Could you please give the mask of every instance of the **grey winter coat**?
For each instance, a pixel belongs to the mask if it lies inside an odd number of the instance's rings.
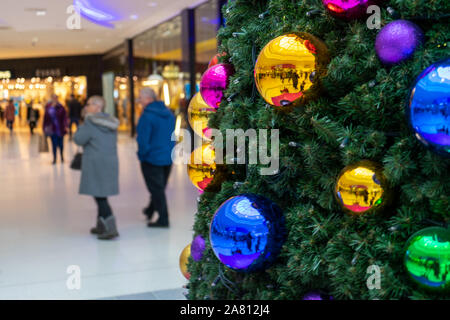
[[[79,193],[96,197],[105,197],[119,194],[119,185],[118,181],[119,167],[117,151],[117,130],[120,122],[115,118],[105,113],[99,113],[97,114],[88,114],[83,125],[78,129],[73,138],[75,143],[83,147],[82,166],[81,179]]]

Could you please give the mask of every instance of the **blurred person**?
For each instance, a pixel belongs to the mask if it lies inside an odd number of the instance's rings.
[[[26,101],[25,100],[26,110],[26,120],[29,122],[30,113],[32,108],[32,104],[30,100]]]
[[[3,122],[5,118],[5,108],[4,110],[3,106],[0,105],[0,121]]]
[[[36,128],[40,115],[39,110],[31,106],[28,110],[27,118],[30,130],[31,135],[34,135],[34,129]]]
[[[165,194],[165,190],[171,170],[172,162],[171,154],[176,142],[171,140],[171,136],[175,129],[175,118],[171,111],[166,107],[162,101],[158,101],[156,94],[153,90],[147,87],[140,90],[139,101],[144,110],[137,126],[138,157],[141,163],[141,168],[148,191],[151,193],[151,200],[149,206],[142,211],[147,218],[148,227],[169,227],[167,203]],[[151,222],[155,210],[159,215],[157,222]]]
[[[69,115],[70,120],[69,127],[69,136],[71,140],[72,138],[72,127],[74,123],[78,129],[81,118],[82,106],[80,102],[76,99],[74,94],[72,94],[71,93],[69,103],[68,101]]]
[[[11,98],[8,102],[8,103],[5,110],[5,116],[8,129],[9,128],[11,134],[13,131],[13,127],[15,119],[15,107],[12,99]]]
[[[52,142],[53,160],[53,164],[56,164],[57,153],[58,147],[60,151],[61,162],[64,162],[63,152],[64,148],[64,136],[67,132],[67,113],[64,107],[59,103],[57,94],[52,94],[50,102],[46,105],[45,110],[43,125],[43,131],[45,135],[50,137]]]
[[[98,214],[96,227],[91,229],[91,234],[96,234],[98,239],[103,240],[109,240],[119,236],[112,210],[108,202],[108,196],[118,195],[119,191],[119,184],[118,180],[119,170],[119,164],[117,152],[117,130],[120,123],[116,118],[104,113],[105,101],[103,97],[99,96],[93,96],[88,101],[83,111],[85,120],[74,135],[73,139],[76,144],[83,147],[83,152],[81,168],[81,178],[79,192],[81,194],[93,196],[98,206]]]

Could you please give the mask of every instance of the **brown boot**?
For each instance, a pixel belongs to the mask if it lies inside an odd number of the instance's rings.
[[[101,217],[100,218],[100,225],[101,223],[103,229],[101,233],[98,234],[97,238],[100,240],[110,240],[114,238],[119,236],[116,225],[115,218],[114,216],[109,216],[109,217],[105,219]]]

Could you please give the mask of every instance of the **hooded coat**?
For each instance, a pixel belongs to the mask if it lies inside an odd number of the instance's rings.
[[[155,101],[147,106],[140,118],[137,128],[138,157],[141,162],[146,162],[158,166],[167,166],[172,164],[172,151],[175,145],[175,142],[171,140],[175,127],[175,118],[172,112],[160,101]]]
[[[73,138],[74,142],[78,145],[83,147],[81,178],[79,193],[96,197],[106,197],[119,194],[119,184],[118,180],[119,170],[119,164],[117,152],[117,130],[119,126],[119,122],[116,118],[104,113],[99,113],[95,114],[88,114],[85,118],[84,124],[78,129]]]

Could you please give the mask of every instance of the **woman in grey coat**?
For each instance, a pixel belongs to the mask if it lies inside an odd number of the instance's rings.
[[[98,213],[97,224],[95,228],[91,229],[91,233],[97,234],[98,239],[105,240],[113,239],[119,235],[116,227],[116,223],[110,206],[107,197],[119,194],[118,178],[119,168],[117,149],[117,130],[120,122],[115,118],[103,112],[105,107],[105,100],[99,96],[93,96],[88,101],[84,111],[86,115],[84,123],[75,134],[73,139],[76,144],[83,147],[82,166],[81,179],[79,193],[81,194],[93,196],[98,206]]]

